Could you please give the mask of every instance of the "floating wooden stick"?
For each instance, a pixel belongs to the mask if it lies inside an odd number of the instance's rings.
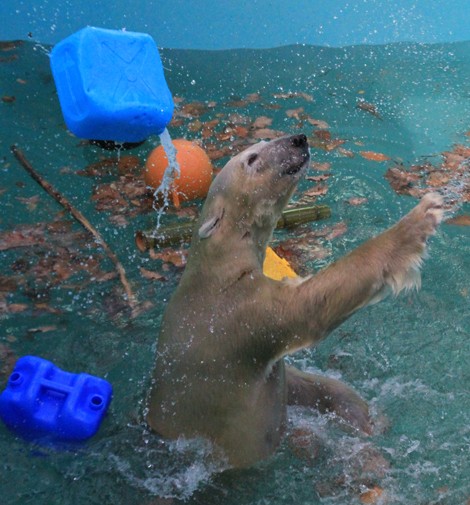
[[[105,241],[99,232],[85,217],[82,213],[78,210],[60,193],[35,170],[20,149],[14,145],[10,147],[12,152],[22,166],[37,183],[52,197],[61,205],[87,230],[91,233],[99,245],[103,248],[107,255],[113,263],[119,275],[120,281],[124,289],[128,304],[134,313],[137,305],[137,301],[126,275],[125,269],[116,255]]]
[[[149,249],[157,247],[163,247],[186,242],[190,240],[195,226],[195,222],[182,222],[162,228],[156,234],[154,230],[150,231],[137,231],[135,236],[136,246],[142,252]],[[320,220],[330,217],[331,211],[329,207],[325,205],[301,207],[285,210],[277,224],[277,228],[291,228],[312,221]]]

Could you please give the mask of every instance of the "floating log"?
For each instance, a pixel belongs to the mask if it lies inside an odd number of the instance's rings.
[[[155,232],[155,230],[147,231],[137,231],[135,237],[136,246],[142,252],[150,249],[182,244],[190,241],[195,227],[195,221],[178,223],[161,228]],[[305,223],[325,219],[331,216],[331,209],[325,205],[316,205],[314,206],[300,207],[284,210],[277,224],[276,229],[290,229]]]

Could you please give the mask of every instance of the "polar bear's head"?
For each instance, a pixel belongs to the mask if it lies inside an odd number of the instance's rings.
[[[251,146],[231,159],[213,181],[200,218],[197,239],[204,241],[215,242],[251,239],[261,251],[265,247],[280,216],[300,180],[306,172],[310,160],[309,148],[306,136],[302,134],[284,137],[268,142],[261,142]]]

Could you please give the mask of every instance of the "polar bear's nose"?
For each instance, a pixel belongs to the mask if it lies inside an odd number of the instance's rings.
[[[293,146],[296,147],[302,147],[306,145],[307,143],[307,139],[306,135],[302,134],[298,135],[296,135],[291,137],[291,141]]]

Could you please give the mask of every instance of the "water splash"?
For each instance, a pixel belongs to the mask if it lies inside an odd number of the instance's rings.
[[[215,449],[209,441],[202,439],[185,439],[181,438],[173,441],[159,439],[145,431],[141,432],[137,429],[137,433],[131,434],[132,442],[127,440],[126,444],[132,444],[132,451],[122,451],[117,448],[108,454],[107,458],[113,469],[120,475],[134,488],[156,497],[181,500],[187,500],[203,485],[209,483],[213,475],[226,469],[227,464],[213,457]],[[141,439],[136,438],[140,434]],[[124,452],[128,455],[123,457]]]
[[[168,161],[168,165],[166,168],[160,184],[154,191],[154,202],[153,206],[157,213],[157,223],[155,229],[155,233],[160,228],[161,222],[161,218],[169,204],[169,196],[171,192],[171,187],[174,180],[180,176],[180,167],[175,156],[177,152],[172,140],[169,132],[166,127],[163,132],[159,135],[162,146],[166,154]],[[156,206],[156,202],[163,196],[163,205]]]
[[[430,173],[429,166],[424,166],[424,169],[415,172],[421,176],[421,180],[415,187],[423,193],[434,192],[438,193],[443,197],[445,213],[447,219],[452,217],[459,212],[467,200],[466,195],[469,191],[470,185],[470,158],[465,158],[457,167],[451,170],[443,170],[439,167],[433,167],[432,170],[448,176],[448,181],[438,186],[428,185],[426,180]]]

